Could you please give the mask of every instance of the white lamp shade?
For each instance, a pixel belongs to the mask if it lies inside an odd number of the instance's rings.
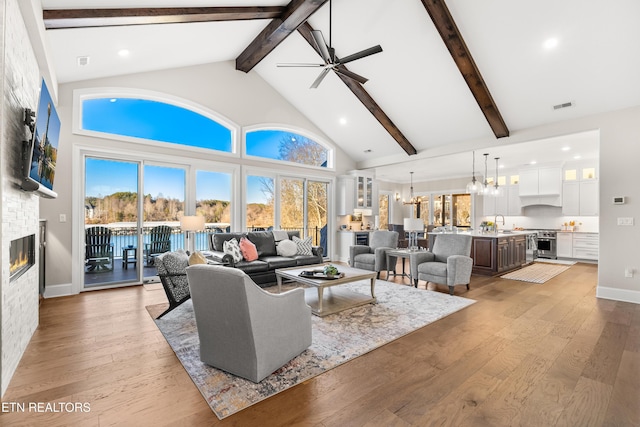
[[[424,229],[424,224],[421,218],[404,218],[404,230],[407,231],[423,231]]]
[[[180,221],[181,229],[184,231],[196,231],[203,230],[205,226],[205,218],[202,216],[183,216]]]

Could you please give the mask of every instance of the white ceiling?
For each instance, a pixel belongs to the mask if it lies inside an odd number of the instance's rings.
[[[447,0],[447,4],[511,133],[535,126],[640,105],[640,24],[640,2],[636,0],[613,0],[606,3],[594,0],[541,0],[534,2],[503,0]],[[443,146],[492,137],[491,130],[430,19],[420,0],[333,0],[332,42],[339,58],[380,43],[384,52],[350,63],[348,68],[371,79],[363,86],[421,154]],[[59,82],[64,82],[235,59],[269,21],[251,21],[153,25],[88,29],[50,30],[46,32]],[[300,35],[295,32],[252,70],[267,81],[358,163],[377,159],[376,176],[406,183],[409,169],[415,169],[414,181],[470,174],[471,152],[397,165],[398,159],[412,161],[336,76],[330,73],[317,90],[308,89],[319,72],[314,68],[277,68],[279,62],[317,62],[320,58]],[[501,156],[501,162],[511,168],[529,162],[534,153],[540,163],[567,160],[579,152],[584,158],[597,155],[598,139],[581,135],[565,142],[556,140],[520,144],[514,150],[507,145],[491,150],[491,158]],[[42,0],[43,8],[152,7],[221,6],[286,6],[287,0],[233,1],[71,0]],[[308,22],[328,38],[328,5],[324,5]],[[549,50],[542,45],[550,36],[558,39],[557,48]],[[77,56],[90,56],[89,66],[77,66]],[[556,111],[551,106],[570,101],[576,106]],[[558,145],[573,144],[572,151],[556,154]],[[120,59],[117,52],[126,47],[132,54]],[[476,153],[476,165],[481,164],[482,150]]]

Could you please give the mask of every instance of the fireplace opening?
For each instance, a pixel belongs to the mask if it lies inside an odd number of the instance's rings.
[[[31,266],[35,264],[35,234],[27,236],[18,239],[12,240],[10,244],[10,282],[15,280],[27,271]]]

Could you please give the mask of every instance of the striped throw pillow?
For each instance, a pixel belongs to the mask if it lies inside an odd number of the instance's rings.
[[[292,238],[297,247],[297,255],[313,255],[312,249],[312,245],[311,236],[309,236],[303,239],[298,238],[297,236],[293,236]]]

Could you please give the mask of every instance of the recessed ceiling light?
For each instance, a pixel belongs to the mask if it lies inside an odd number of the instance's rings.
[[[572,148],[568,146],[565,146],[564,148],[563,146],[561,150],[564,151],[568,151]]]
[[[537,164],[537,161],[534,160],[530,162],[530,165],[534,165]]]
[[[558,46],[558,39],[556,38],[550,38],[546,40],[545,40],[543,44],[543,47],[548,50],[553,49]]]
[[[342,125],[346,125],[347,123],[347,119],[343,117],[339,119],[339,123]]]
[[[118,51],[118,55],[122,57],[125,57],[129,55],[130,53],[131,52],[127,49],[122,49]]]
[[[581,158],[581,156],[579,155],[577,155],[573,157],[576,161],[577,160]]]

